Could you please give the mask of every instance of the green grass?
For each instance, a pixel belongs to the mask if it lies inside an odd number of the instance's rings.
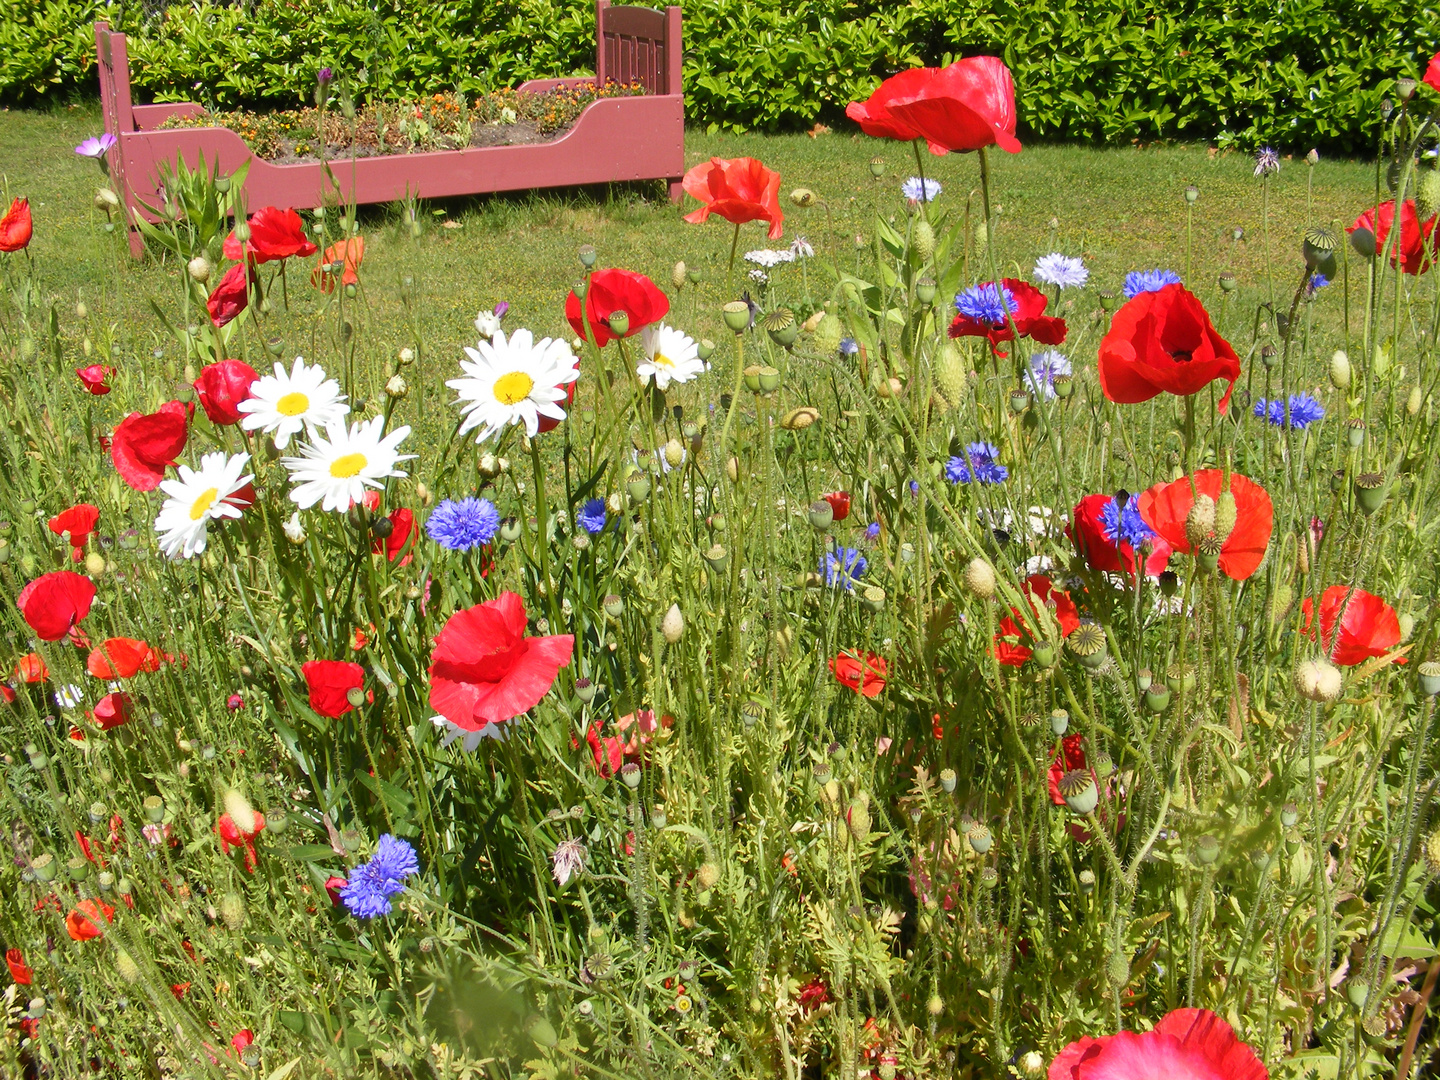
[[[505,298],[512,304],[510,323],[545,333],[563,333],[563,285],[581,273],[574,251],[586,242],[598,248],[600,263],[642,271],[666,287],[676,259],[701,268],[702,280],[678,305],[687,322],[694,303],[702,313],[691,329],[719,338],[717,308],[734,295],[723,288],[731,234],[724,222],[688,225],[656,185],[623,185],[609,189],[566,190],[446,201],[429,207],[427,232],[417,246],[401,233],[393,207],[362,210],[372,331],[368,346],[402,346],[392,285],[407,274],[416,281],[421,324],[432,356],[455,359],[476,311]],[[1246,154],[1213,154],[1204,146],[1105,149],[1035,144],[1016,156],[994,156],[994,198],[1001,215],[996,241],[1007,272],[1027,277],[1033,257],[1053,249],[1086,256],[1094,287],[1117,290],[1127,270],[1167,265],[1183,273],[1186,259],[1186,185],[1196,184],[1191,285],[1217,310],[1216,274],[1230,269],[1242,283],[1242,299],[1265,278],[1266,254],[1259,187]],[[0,111],[0,168],[12,194],[30,195],[36,219],[35,254],[45,290],[65,307],[97,295],[103,281],[115,288],[121,340],[142,351],[165,342],[147,301],[173,295],[170,266],[132,266],[119,238],[97,232],[104,217],[90,207],[98,176],[92,164],[73,155],[70,147],[101,129],[97,109],[78,107],[54,112]],[[706,135],[692,130],[685,141],[687,166],[711,156],[755,156],[782,173],[782,192],[807,185],[830,203],[843,256],[857,234],[871,240],[875,212],[898,212],[897,183],[916,170],[909,148],[844,132],[819,136]],[[1299,272],[1299,238],[1306,221],[1347,222],[1375,197],[1373,164],[1325,159],[1312,169],[1297,157],[1271,184],[1270,258],[1282,304]],[[938,208],[962,210],[967,193],[978,199],[978,172],[974,155],[926,156],[925,171],[945,186]],[[785,201],[787,241],[798,232],[820,246],[827,227],[823,210],[798,210]],[[767,245],[760,225],[742,228],[741,251]],[[1332,288],[1321,311],[1321,321],[1333,327],[1340,297]],[[876,155],[885,161],[885,179],[873,181],[867,163]],[[301,313],[311,311],[309,289],[290,290]]]

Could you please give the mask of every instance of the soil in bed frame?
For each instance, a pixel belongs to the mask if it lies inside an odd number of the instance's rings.
[[[274,112],[214,110],[197,117],[171,117],[161,128],[224,127],[238,134],[258,157],[279,165],[320,161],[319,134],[323,123],[325,158],[366,157],[464,148],[530,144],[555,140],[567,131],[587,105],[598,99],[644,94],[642,85],[607,82],[602,88],[589,84],[537,92],[493,91],[470,101],[458,93],[436,94],[412,100],[351,106],[343,89],[333,93],[323,109],[312,107]]]

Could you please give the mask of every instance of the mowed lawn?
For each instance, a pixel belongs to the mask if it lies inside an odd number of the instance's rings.
[[[507,325],[527,325],[541,333],[562,333],[564,292],[582,272],[575,250],[587,242],[599,250],[599,266],[620,266],[650,274],[667,289],[677,259],[701,269],[701,280],[677,299],[677,321],[697,335],[719,336],[718,307],[740,290],[724,288],[731,233],[724,221],[688,225],[655,184],[447,200],[425,206],[426,232],[417,242],[401,231],[395,207],[365,207],[360,218],[366,241],[364,347],[378,362],[415,336],[400,307],[401,282],[409,277],[415,316],[430,358],[458,357],[477,310],[505,299],[512,306]],[[1162,266],[1184,273],[1187,250],[1187,185],[1195,185],[1190,281],[1243,351],[1248,345],[1255,302],[1267,296],[1263,187],[1247,154],[1217,152],[1203,145],[1105,148],[1035,145],[1014,156],[996,152],[992,158],[997,252],[1004,273],[1028,276],[1034,257],[1052,249],[1085,256],[1094,288],[1118,291],[1127,270]],[[172,342],[149,306],[152,298],[165,310],[179,306],[174,264],[132,261],[118,231],[107,235],[92,199],[101,178],[94,164],[73,154],[73,145],[101,130],[98,107],[79,106],[49,112],[0,110],[0,172],[10,195],[29,195],[35,217],[34,253],[43,290],[68,315],[83,300],[113,326],[118,354],[143,356]],[[781,172],[786,239],[803,234],[820,252],[856,266],[855,245],[872,241],[875,214],[904,215],[897,185],[916,170],[912,148],[839,129],[819,137],[687,133],[687,164],[713,156],[754,156]],[[1298,152],[1269,184],[1269,254],[1278,304],[1287,304],[1301,271],[1300,240],[1307,221],[1339,228],[1376,199],[1375,163],[1325,158],[1311,168]],[[945,186],[936,210],[963,213],[968,196],[979,204],[975,155],[926,156],[925,170]],[[1323,293],[1312,311],[1326,347],[1340,327],[1343,296],[1338,285]],[[291,335],[298,334],[317,300],[301,272],[290,276]],[[786,268],[774,287],[780,301],[798,302],[803,293],[798,272]],[[800,185],[813,189],[831,208],[799,210],[784,196]],[[1242,289],[1222,310],[1217,274],[1234,272]],[[769,245],[760,225],[747,225],[741,233],[740,251]],[[1363,266],[1351,259],[1352,298],[1363,289]],[[825,300],[824,273],[809,276],[810,294]],[[873,179],[869,162],[877,156],[886,164],[883,179]]]

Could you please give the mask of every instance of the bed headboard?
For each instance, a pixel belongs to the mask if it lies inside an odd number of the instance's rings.
[[[634,6],[611,6],[608,0],[596,0],[597,46],[596,74],[599,82],[613,81],[619,83],[640,82],[650,94],[678,94],[682,92],[681,10],[678,6],[667,7],[664,11]]]

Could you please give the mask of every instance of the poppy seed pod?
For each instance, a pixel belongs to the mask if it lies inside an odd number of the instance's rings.
[[[1088,769],[1081,768],[1067,771],[1058,782],[1059,791],[1067,807],[1073,812],[1079,815],[1088,815],[1094,811],[1098,803],[1098,788],[1093,777]]]
[[[1096,882],[1094,872],[1088,869],[1080,870],[1077,876],[1077,883],[1082,893],[1087,894],[1094,890]]]
[[[607,321],[611,331],[616,337],[623,337],[627,335],[629,330],[630,320],[628,313],[622,310],[614,310],[609,315]]]
[[[589,268],[593,267],[597,259],[597,251],[592,245],[586,244],[580,247],[577,252],[579,259],[584,267]]]
[[[1202,865],[1209,865],[1214,863],[1218,860],[1220,853],[1220,844],[1217,838],[1212,835],[1206,834],[1197,841],[1195,852],[1197,861]]]
[[[983,855],[989,852],[993,844],[993,835],[990,829],[982,824],[976,824],[967,834],[968,843],[977,854]]]
[[[1221,272],[1218,278],[1218,283],[1222,291],[1226,293],[1231,293],[1237,290],[1238,286],[1238,280],[1232,271],[1227,270]]]
[[[639,787],[642,777],[642,770],[636,762],[628,762],[623,765],[619,771],[620,777],[627,787],[633,790]]]
[[[709,362],[708,361],[713,354],[716,347],[715,343],[707,338],[700,341],[697,346],[697,355],[700,360]]]
[[[808,519],[811,526],[819,532],[827,532],[833,523],[833,508],[827,500],[821,499],[811,503],[808,512]]]
[[[1105,634],[1101,627],[1093,623],[1084,623],[1073,632],[1067,640],[1067,646],[1085,668],[1096,671],[1104,662],[1107,654],[1107,644]]]
[[[1385,494],[1385,474],[1381,472],[1369,472],[1358,475],[1353,483],[1356,501],[1362,513],[1368,516],[1372,514],[1383,505]]]
[[[1200,190],[1196,185],[1190,184],[1184,190],[1184,197],[1187,203],[1192,204],[1196,203],[1200,195]]]
[[[1337,242],[1333,233],[1321,226],[1313,225],[1305,230],[1302,242],[1302,253],[1308,268],[1312,271],[1322,271],[1333,266]]]
[[[877,156],[870,159],[869,166],[872,177],[878,179],[883,176],[885,169],[885,160],[881,157]]]
[[[1068,731],[1069,721],[1068,711],[1058,708],[1053,710],[1050,715],[1049,722],[1052,733],[1057,737],[1062,736]]]
[[[602,605],[605,612],[610,618],[617,618],[624,612],[624,603],[622,598],[617,594],[612,593],[606,595],[603,600]]]
[[[703,557],[712,570],[718,571],[722,570],[728,561],[728,550],[721,544],[715,543],[703,553]]]
[[[683,635],[685,626],[683,614],[677,602],[673,603],[664,616],[661,628],[663,636],[668,644],[674,645],[679,642]]]
[[[1423,662],[1417,667],[1417,674],[1421,692],[1428,696],[1435,696],[1440,693],[1440,663],[1432,660]]]
[[[947,794],[955,791],[957,784],[957,775],[954,769],[947,768],[942,770],[939,776],[941,787]]]
[[[737,334],[743,332],[750,324],[750,307],[743,301],[730,301],[722,307],[722,317],[726,326]]]
[[[1171,692],[1168,686],[1153,683],[1144,693],[1144,704],[1148,711],[1157,715],[1164,712],[1168,707],[1171,697]]]
[[[923,277],[917,280],[915,290],[916,299],[923,305],[928,306],[934,302],[937,290],[937,285],[931,277]]]

